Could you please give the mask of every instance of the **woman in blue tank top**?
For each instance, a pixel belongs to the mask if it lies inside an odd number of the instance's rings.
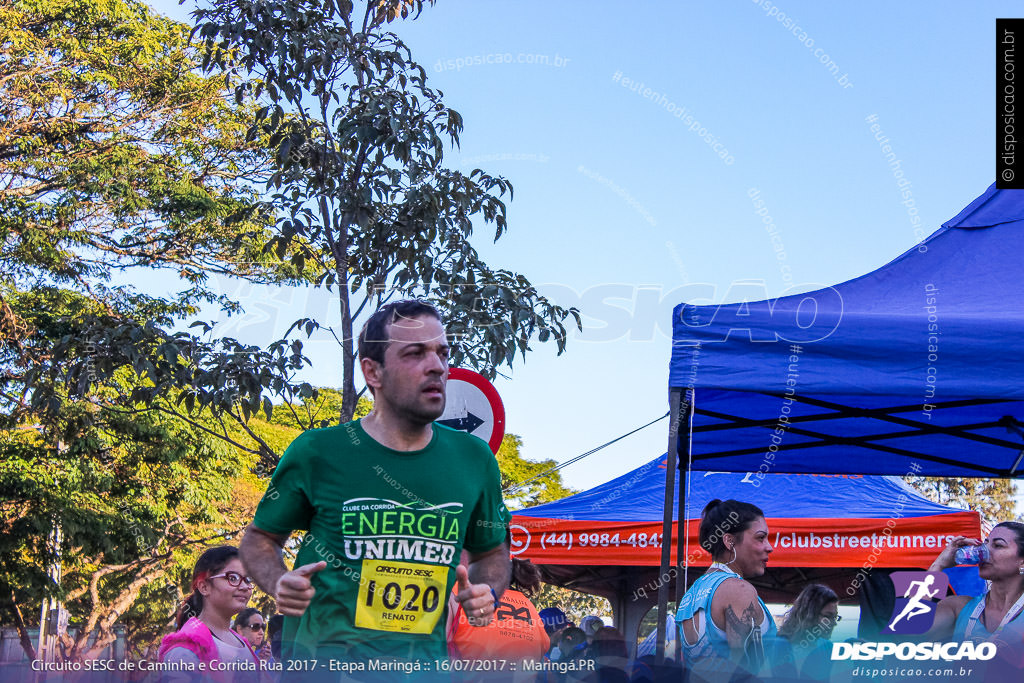
[[[768,538],[768,528],[762,511],[754,505],[733,500],[722,501],[715,499],[704,508],[699,529],[699,544],[712,555],[713,563],[707,572],[695,581],[680,602],[676,617],[685,664],[692,672],[694,679],[726,680],[738,672],[756,675],[765,665],[765,641],[775,638],[776,630],[774,620],[753,586],[746,579],[764,575],[772,548]]]
[[[936,609],[934,625],[926,637],[936,639],[952,637],[952,640],[980,642],[988,640],[997,640],[1007,644],[1013,651],[1024,654],[1024,523],[1004,522],[995,526],[985,543],[990,557],[978,565],[979,576],[991,583],[984,595],[972,598],[968,596],[951,596],[941,601]],[[956,537],[947,546],[931,566],[929,571],[939,571],[956,565],[955,556],[957,549],[964,546],[981,544],[978,540]]]

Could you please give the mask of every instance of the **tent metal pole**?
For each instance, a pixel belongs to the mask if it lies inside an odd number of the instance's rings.
[[[677,608],[686,589],[686,582],[685,575],[682,569],[685,565],[685,548],[687,531],[686,520],[686,508],[688,481],[687,472],[689,459],[684,456],[678,459],[678,473],[679,479],[676,524],[676,562],[671,573],[675,578],[674,602]],[[676,645],[673,657],[675,661],[680,662],[681,643],[677,637],[674,641]],[[685,429],[685,421],[681,428]]]
[[[677,519],[677,566],[681,571],[687,568],[685,548],[687,539],[687,515],[686,511],[692,446],[691,439],[691,420],[693,404],[693,389],[687,389],[686,395],[679,410],[678,442],[681,446],[683,451],[678,462],[678,467],[680,480]],[[675,599],[677,606],[687,588],[685,572],[677,576]]]
[[[664,508],[657,610],[657,627],[656,664],[664,664],[666,636],[666,617],[669,587],[664,578],[669,576],[669,567],[671,558],[673,510],[677,464],[677,441],[680,419],[680,409],[682,389],[670,387],[669,402],[670,406]]]
[[[686,549],[688,537],[688,519],[686,510],[688,499],[689,472],[692,459],[692,439],[691,441],[694,392],[692,387],[687,389],[681,405],[676,413],[679,420],[677,443],[681,444],[683,451],[678,461],[679,478],[680,476],[676,527],[677,531],[676,572],[675,603],[678,607],[688,587],[688,565]],[[676,645],[674,656],[677,662],[682,662],[681,640],[677,637],[675,641]]]

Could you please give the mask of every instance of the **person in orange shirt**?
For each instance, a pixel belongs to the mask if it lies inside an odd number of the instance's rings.
[[[540,661],[550,646],[550,641],[536,608],[530,599],[540,588],[541,578],[540,570],[529,561],[512,558],[512,576],[509,589],[503,593],[497,603],[493,620],[485,627],[473,627],[469,625],[466,615],[462,608],[450,602],[449,607],[450,618],[448,632],[449,653],[452,658],[470,660],[478,659],[533,660]]]

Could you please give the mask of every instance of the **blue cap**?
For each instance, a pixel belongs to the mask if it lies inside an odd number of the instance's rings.
[[[564,612],[560,609],[556,607],[550,607],[540,610],[538,613],[545,628],[548,633],[559,630],[567,624],[567,618]]]
[[[583,618],[580,623],[579,628],[584,631],[587,637],[592,640],[598,631],[604,627],[604,623],[602,619],[595,615],[590,615]]]

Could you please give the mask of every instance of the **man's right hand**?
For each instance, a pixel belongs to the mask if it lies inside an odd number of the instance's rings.
[[[319,562],[305,565],[284,573],[278,580],[275,589],[275,595],[278,613],[288,616],[300,616],[304,613],[315,593],[310,580],[312,575],[326,568],[327,564],[324,560]]]

